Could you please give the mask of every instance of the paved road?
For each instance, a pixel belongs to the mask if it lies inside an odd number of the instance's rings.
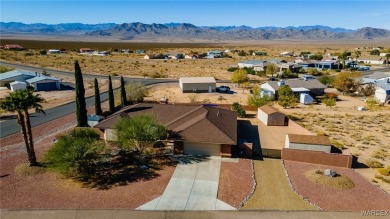
[[[139,207],[140,210],[235,210],[235,208],[217,199],[217,197],[221,162],[221,157],[184,157],[180,159],[186,162],[179,163],[162,196],[159,197]]]
[[[50,121],[75,112],[76,107],[75,102],[71,102],[60,106],[45,110],[46,115],[40,114],[35,114],[35,113],[31,115],[31,123],[33,127]],[[2,138],[19,132],[20,130],[15,118],[9,118],[0,122],[0,138]],[[33,67],[2,62],[0,60],[0,64],[6,66],[15,68],[23,70],[32,71],[42,72],[44,70],[51,74],[70,75],[74,76],[72,72],[44,69]],[[136,78],[124,77],[125,81],[140,82],[147,86],[149,85],[161,83],[169,83],[178,82],[178,80],[172,79],[150,79]],[[109,77],[107,76],[88,74],[83,74],[83,78],[102,78],[106,79]],[[94,105],[94,96],[86,98],[87,107]],[[108,100],[108,92],[103,92],[105,93],[101,93],[101,102]],[[119,77],[114,77],[114,79],[119,79]]]

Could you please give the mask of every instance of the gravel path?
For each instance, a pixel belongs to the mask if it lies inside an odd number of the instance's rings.
[[[288,180],[280,160],[278,159],[269,159],[265,158],[263,161],[259,160],[255,160],[255,174],[257,185],[254,193],[247,203],[244,204],[243,209],[257,209],[280,210],[315,210],[319,209],[305,201],[293,191],[291,187],[288,182]]]
[[[390,195],[379,189],[373,185],[352,169],[336,167],[332,167],[291,161],[285,161],[285,167],[289,175],[292,184],[295,190],[301,195],[308,198],[309,201],[319,206],[324,210],[341,211],[351,211],[374,210],[390,210]],[[328,168],[332,169],[340,174],[349,178],[354,182],[355,186],[354,188],[346,190],[342,190],[329,187],[314,183],[307,179],[304,175],[306,171],[313,169],[326,169]]]
[[[238,163],[230,162],[221,162],[220,178],[217,198],[222,201],[236,208],[238,208],[243,200],[249,195],[252,190],[254,182],[252,178],[252,173],[251,160],[245,159],[240,158]]]
[[[23,163],[27,163],[27,156],[25,152],[24,146],[17,134],[1,139],[0,157],[0,209],[28,209],[41,208],[45,209],[94,208],[135,208],[161,195],[169,181],[175,169],[173,166],[165,166],[157,172],[158,176],[154,178],[132,182],[125,185],[106,190],[89,189],[85,188],[80,184],[68,179],[64,179],[61,175],[50,172],[33,176],[22,177],[14,173],[15,167]],[[35,149],[38,160],[42,157],[46,150],[51,147],[56,136],[70,128],[74,127],[75,114],[69,115],[42,125],[33,128],[35,142]]]

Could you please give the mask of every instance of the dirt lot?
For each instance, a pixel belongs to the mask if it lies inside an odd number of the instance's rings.
[[[231,93],[221,93],[217,92],[211,93],[182,93],[177,83],[171,84],[161,84],[152,86],[149,92],[149,96],[144,100],[155,101],[159,101],[163,97],[168,98],[169,103],[202,103],[231,104],[235,102],[246,105],[247,103],[248,96],[250,93],[248,89],[237,88],[237,84],[225,83],[217,83],[217,86],[225,85],[231,88]]]
[[[295,190],[301,195],[306,198],[311,202],[316,204],[324,210],[333,211],[360,211],[370,209],[390,210],[390,195],[371,184],[359,174],[353,170],[348,168],[333,167],[290,161],[285,161],[285,167],[289,175],[292,184]],[[338,189],[314,183],[305,177],[305,172],[315,168],[320,169],[325,169],[330,168],[352,180],[355,186],[354,188],[348,189]]]
[[[240,158],[238,163],[232,162],[222,162],[221,167],[220,178],[218,192],[218,199],[236,208],[238,208],[242,201],[249,195],[252,190],[254,183],[252,176],[252,167],[251,160],[242,158]]]
[[[308,202],[304,200],[294,192],[289,183],[283,167],[280,160],[276,159],[265,159],[263,160],[255,160],[255,175],[257,184],[256,189],[253,195],[243,207],[243,209],[250,210],[248,209],[287,210],[318,210],[318,208],[312,205]]]

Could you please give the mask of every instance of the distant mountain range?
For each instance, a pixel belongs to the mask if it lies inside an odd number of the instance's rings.
[[[340,28],[334,28],[322,25],[293,27],[291,26],[282,28],[270,26],[265,27],[233,26],[197,26],[187,23],[146,24],[138,22],[118,24],[111,23],[95,24],[70,23],[56,24],[52,25],[39,23],[31,24],[27,24],[16,22],[0,22],[0,26],[1,34],[13,33],[20,34],[27,33],[41,35],[49,34],[56,35],[63,35],[76,34],[103,38],[108,37],[126,40],[137,39],[141,40],[148,39],[173,39],[171,38],[180,39],[227,40],[261,40],[294,39],[299,40],[310,39],[314,40],[325,39],[365,39],[390,38],[390,30],[367,27],[355,30]]]

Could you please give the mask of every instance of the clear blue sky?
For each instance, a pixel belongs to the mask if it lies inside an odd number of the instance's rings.
[[[346,1],[327,0],[283,1],[256,0],[246,1],[207,1],[203,0],[193,1],[134,1],[130,0],[124,1],[78,1],[74,0],[66,1],[49,0],[45,1],[32,0],[28,1],[10,0],[0,0],[1,12],[0,18],[2,22],[45,23],[52,24],[77,22],[90,24],[101,23],[127,23],[134,22],[153,23],[182,22],[191,23],[198,26],[216,26],[245,25],[254,27],[265,26],[273,26],[284,27],[289,26],[322,25],[355,29],[367,26],[381,28],[390,29],[390,0],[372,1],[356,1],[352,0]]]

